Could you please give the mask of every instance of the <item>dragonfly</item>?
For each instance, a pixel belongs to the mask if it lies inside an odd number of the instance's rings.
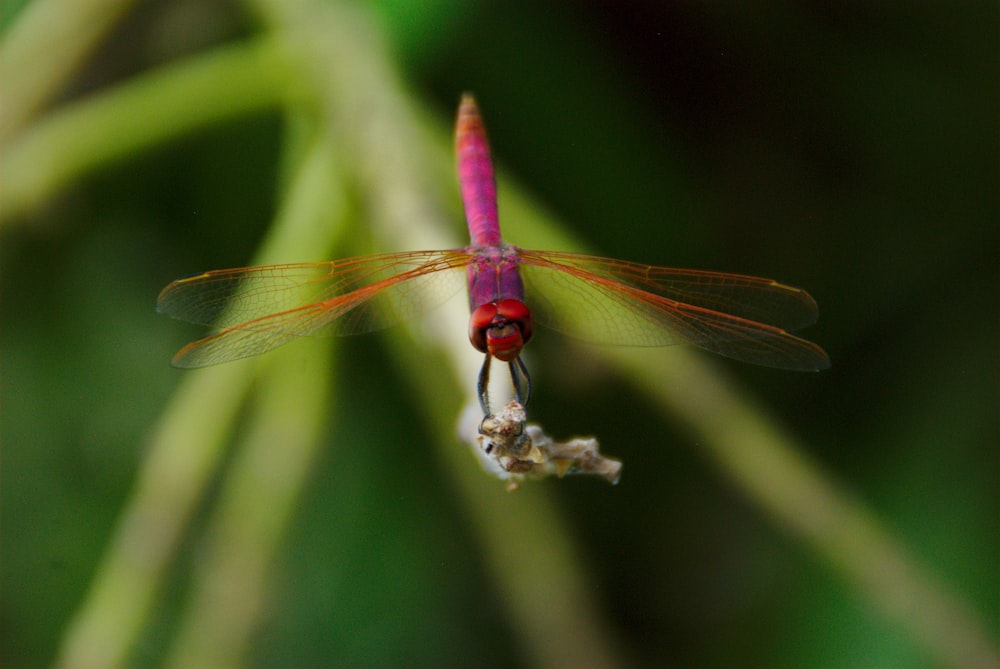
[[[414,318],[466,287],[470,306],[469,337],[472,346],[485,356],[476,387],[483,416],[491,416],[488,388],[492,358],[507,363],[516,400],[525,406],[531,394],[531,380],[521,353],[535,335],[535,323],[578,339],[604,345],[661,346],[684,343],[743,362],[788,370],[817,371],[830,366],[828,355],[818,345],[789,333],[817,321],[817,305],[807,291],[769,279],[728,273],[661,267],[579,253],[530,250],[503,243],[500,232],[495,174],[484,123],[473,95],[462,95],[456,119],[455,144],[458,178],[471,244],[461,249],[399,252],[317,262],[248,267],[204,272],[171,282],[159,295],[157,309],[168,316],[215,328],[211,333],[181,348],[171,363],[182,368],[203,367],[259,355],[306,335],[363,333]]]

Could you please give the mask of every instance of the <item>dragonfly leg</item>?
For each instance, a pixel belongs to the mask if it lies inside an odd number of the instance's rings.
[[[530,376],[527,369],[520,356],[509,362],[509,367],[515,394],[515,398],[520,405],[526,406],[530,398],[531,392],[531,383]]]
[[[490,410],[488,392],[490,366],[492,357],[490,353],[486,353],[484,361],[478,378],[477,389],[479,400],[484,417],[490,416]]]
[[[509,363],[509,368],[516,401],[525,407],[531,395],[531,385],[530,376],[522,359],[519,356]],[[478,398],[485,418],[491,415],[488,388],[491,363],[492,356],[487,352],[480,372],[477,385]]]

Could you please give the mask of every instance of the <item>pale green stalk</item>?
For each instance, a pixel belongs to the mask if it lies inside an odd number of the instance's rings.
[[[57,191],[95,169],[158,145],[211,123],[248,113],[277,107],[293,95],[296,80],[270,44],[264,40],[222,48],[166,66],[102,93],[59,108],[5,143],[0,158],[0,205],[2,209],[2,224],[9,225],[43,203]],[[12,94],[5,89],[4,98]]]
[[[164,412],[154,432],[134,486],[82,604],[70,620],[55,665],[67,669],[98,669],[128,666],[127,656],[148,622],[150,611],[156,607],[162,583],[189,521],[217,467],[234,420],[253,375],[252,362],[242,362],[186,375]]]
[[[245,360],[187,373],[156,429],[134,489],[88,594],[67,631],[56,666],[85,669],[127,667],[130,652],[148,621],[164,578],[192,514],[203,498],[207,486],[214,476],[246,392],[255,375],[256,360]],[[317,139],[291,186],[287,210],[277,220],[254,262],[260,265],[324,255],[339,229],[335,224],[329,146]],[[323,372],[320,379],[304,380],[302,391],[314,393],[311,401],[301,401],[303,428],[288,437],[299,442],[301,461],[315,445],[316,404],[326,397],[329,372]],[[275,415],[273,390],[266,391],[262,418],[256,424],[254,443],[279,420],[287,425],[288,417]],[[291,472],[280,494],[290,499],[301,484],[301,472]],[[257,553],[246,557],[255,567],[265,563],[274,546],[257,545]],[[251,462],[238,472],[234,495],[240,494],[246,476],[253,475]],[[287,388],[288,378],[273,370],[265,379]],[[283,522],[282,513],[268,522]],[[246,585],[260,591],[260,582]],[[239,635],[228,635],[235,644]]]
[[[25,7],[5,34],[0,47],[0,79],[4,92],[0,99],[0,144],[24,126],[36,111],[55,96],[73,71],[79,67],[89,53],[133,4],[135,0],[34,0]]]
[[[454,405],[433,392],[414,392],[423,414],[434,428],[435,460],[449,472],[456,487],[459,510],[468,520],[482,547],[481,553],[512,628],[516,631],[522,656],[530,659],[530,667],[611,667],[631,665],[622,645],[594,599],[597,582],[589,571],[585,555],[566,530],[570,524],[557,509],[550,485],[527,482],[515,493],[508,493],[500,482],[490,478],[471,455],[468,446],[456,438]],[[414,388],[436,388],[447,382],[441,378],[450,374],[435,354],[426,358],[413,354],[413,340],[387,333],[393,342],[394,362],[407,373]]]
[[[741,389],[713,363],[689,348],[677,347],[665,355],[645,348],[595,347],[587,350],[612,364],[662,408],[664,419],[685,426],[704,453],[756,504],[786,530],[806,544],[853,585],[861,595],[946,666],[959,668],[1000,666],[1000,655],[978,615],[922,566],[866,505],[808,456],[809,447],[799,441],[745,389]],[[527,246],[585,252],[568,233],[560,229],[514,184],[501,184],[501,208],[507,215],[509,235]],[[651,452],[667,446],[653,436],[649,444]]]
[[[218,668],[241,666],[254,631],[264,622],[269,568],[282,543],[300,493],[308,480],[309,469],[327,433],[334,433],[331,396],[333,340],[326,338],[307,338],[264,357],[258,380],[260,391],[251,411],[250,426],[228,471],[207,532],[207,546],[195,570],[191,599],[166,665],[180,669],[199,666]],[[297,221],[290,226],[299,231],[311,228],[312,248],[297,248],[300,257],[317,258],[329,244],[332,217],[342,230],[347,212],[337,189],[341,182],[333,168],[330,146],[317,141],[301,176],[294,185],[283,217]]]
[[[442,215],[433,195],[441,190],[427,169],[428,133],[420,131],[413,102],[405,95],[373,29],[364,16],[345,6],[260,0],[255,3],[279,31],[287,31],[290,47],[302,60],[302,68],[310,73],[349,145],[380,250],[460,247],[455,222]],[[450,405],[447,413],[435,422],[438,443],[462,493],[462,504],[482,545],[498,593],[507,608],[508,618],[532,666],[547,667],[579,666],[610,667],[624,664],[592,593],[581,551],[570,537],[558,511],[542,489],[511,498],[500,485],[471,466],[472,457],[456,438],[457,406]],[[422,337],[409,340],[399,355],[412,357],[422,372],[415,373],[412,393],[424,406],[441,404],[440,385],[427,380],[435,376],[430,356],[421,355],[420,343],[437,349],[449,366],[452,382],[465,390],[466,402],[475,402],[475,380],[482,357],[470,348],[466,336],[467,310],[457,301],[451,310],[436,309],[434,320],[424,326]],[[449,194],[457,202],[457,190],[452,186]],[[309,14],[295,13],[300,3]]]
[[[331,398],[334,340],[310,338],[269,355],[257,380],[259,388],[257,401],[251,403],[249,425],[231,464],[227,468],[220,497],[213,510],[184,611],[165,666],[186,669],[193,667],[231,668],[245,666],[245,656],[258,629],[268,621],[268,591],[274,556],[281,548],[302,491],[309,482],[310,467],[322,445],[329,443],[326,430],[335,427],[335,404]]]
[[[804,542],[846,578],[856,589],[888,618],[909,631],[913,639],[933,654],[937,661],[953,667],[1000,667],[1000,659],[978,617],[959,599],[919,565],[863,501],[842,487],[808,455],[809,449],[789,432],[748,394],[703,361],[688,360],[686,356],[650,356],[634,349],[617,349],[607,356],[678,422],[686,426],[701,447],[742,491],[787,531]]]

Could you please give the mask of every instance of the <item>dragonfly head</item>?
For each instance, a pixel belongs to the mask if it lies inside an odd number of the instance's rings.
[[[528,343],[533,335],[533,321],[530,311],[524,303],[515,299],[504,299],[479,306],[471,314],[469,331],[470,341],[477,350],[488,353],[499,360],[509,362],[516,359],[524,345]]]

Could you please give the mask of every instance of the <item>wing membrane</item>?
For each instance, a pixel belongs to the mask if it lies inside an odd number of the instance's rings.
[[[644,346],[660,346],[686,342],[731,358],[772,367],[797,370],[815,370],[829,367],[829,360],[820,347],[785,331],[816,322],[817,305],[805,291],[770,280],[740,275],[657,267],[579,254],[519,250],[528,301],[537,322],[577,338],[597,343]]]
[[[465,274],[458,270],[468,264],[469,254],[464,250],[414,252],[378,255],[324,262],[277,265],[213,271],[178,280],[165,287],[158,299],[158,311],[179,319],[215,327],[215,332],[184,347],[172,362],[180,367],[202,367],[260,354],[304,335],[356,334],[381,328],[415,317],[440,304],[463,287]]]

